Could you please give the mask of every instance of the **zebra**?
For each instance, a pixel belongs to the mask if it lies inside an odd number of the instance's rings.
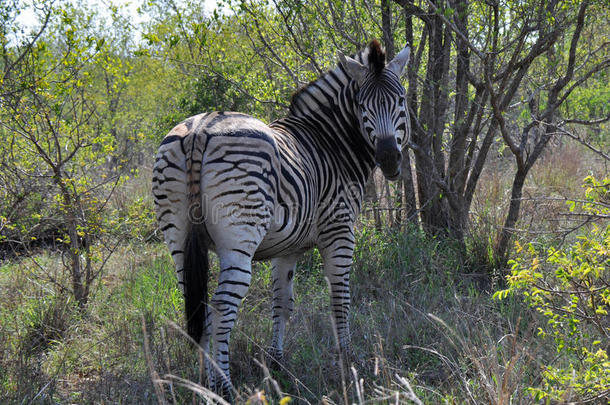
[[[173,128],[161,142],[153,169],[153,193],[158,223],[175,264],[179,284],[184,295],[188,334],[203,347],[211,361],[205,363],[210,388],[230,397],[234,391],[229,372],[229,338],[241,303],[251,283],[252,260],[272,260],[272,337],[270,355],[278,360],[282,360],[285,329],[293,308],[293,280],[297,259],[305,252],[317,246],[323,260],[324,272],[330,283],[331,308],[341,351],[350,352],[350,336],[348,314],[350,303],[349,276],[352,265],[355,240],[354,227],[363,199],[365,183],[377,164],[388,180],[398,179],[401,173],[401,152],[410,135],[409,116],[405,101],[405,90],[399,79],[409,60],[410,49],[407,45],[386,66],[384,50],[376,39],[352,58],[339,53],[339,65],[296,92],[292,98],[287,116],[268,125],[246,114],[235,112],[211,112],[190,117]],[[220,267],[218,286],[208,304],[208,253],[210,249],[216,252]]]

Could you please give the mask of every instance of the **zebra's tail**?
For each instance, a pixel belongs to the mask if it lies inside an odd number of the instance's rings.
[[[183,272],[184,280],[184,284],[185,310],[187,322],[187,331],[190,337],[199,343],[203,334],[206,321],[206,316],[208,292],[208,273],[209,269],[208,254],[208,247],[204,236],[195,227],[191,227],[189,234],[187,235],[184,252],[184,268]]]
[[[184,252],[184,271],[185,311],[187,319],[187,332],[199,344],[203,334],[206,321],[208,290],[208,274],[209,270],[208,253],[208,241],[206,237],[205,225],[203,221],[200,178],[203,159],[203,136],[194,132],[191,135],[190,151],[186,154],[186,163],[189,207],[187,215],[190,223],[189,230],[185,243]]]

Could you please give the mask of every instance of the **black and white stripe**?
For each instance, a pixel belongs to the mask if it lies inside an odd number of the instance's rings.
[[[251,284],[251,260],[272,260],[273,292],[273,327],[272,350],[276,358],[281,358],[285,328],[294,304],[292,287],[296,261],[300,254],[315,246],[319,249],[331,288],[331,303],[341,347],[348,350],[350,339],[348,319],[350,301],[349,280],[355,240],[353,227],[361,206],[366,181],[377,163],[389,179],[400,173],[400,152],[409,135],[408,116],[404,101],[405,91],[398,79],[409,57],[408,47],[386,66],[385,57],[377,41],[373,41],[367,48],[352,59],[341,56],[341,64],[295,94],[287,116],[268,125],[244,114],[229,112],[216,112],[197,115],[176,126],[161,143],[154,168],[153,191],[159,224],[174,260],[179,282],[185,296],[189,334],[208,351],[211,336],[213,349],[212,356],[218,367],[208,366],[208,377],[212,387],[227,392],[232,388],[229,373],[229,337],[241,302]],[[212,249],[218,254],[221,268],[218,287],[207,304],[207,249]]]

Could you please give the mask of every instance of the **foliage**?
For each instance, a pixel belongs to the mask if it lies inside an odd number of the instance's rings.
[[[518,257],[510,262],[513,273],[507,277],[509,288],[495,293],[496,297],[502,298],[511,293],[521,293],[528,304],[542,316],[538,332],[539,339],[552,339],[559,361],[555,364],[544,365],[542,369],[542,384],[528,388],[537,400],[569,402],[574,400],[589,401],[610,394],[610,362],[607,343],[610,338],[609,312],[610,304],[610,223],[592,225],[591,229],[570,246],[563,248],[550,248],[543,257],[531,243],[525,248],[517,243]],[[589,176],[585,181],[585,200],[570,203],[572,211],[579,205],[582,212],[597,217],[607,218],[610,213],[610,178],[599,181]]]
[[[91,286],[101,271],[116,241],[107,239],[103,245],[95,243],[107,238],[116,222],[105,214],[107,203],[115,188],[121,184],[124,161],[119,159],[112,165],[118,141],[112,133],[113,122],[104,116],[103,107],[105,103],[95,85],[96,81],[103,77],[111,95],[127,80],[126,71],[112,54],[104,39],[93,34],[92,16],[71,7],[49,11],[51,28],[48,34],[34,42],[25,41],[13,47],[6,44],[2,51],[5,62],[13,70],[3,76],[4,85],[0,97],[0,131],[3,155],[10,156],[0,168],[8,179],[17,173],[17,179],[28,178],[38,188],[21,191],[26,195],[15,195],[15,188],[6,187],[6,202],[18,205],[23,201],[37,201],[35,209],[25,213],[31,216],[32,229],[41,224],[51,227],[54,240],[46,242],[57,246],[66,253],[66,269],[71,275],[71,292],[81,306],[86,304]],[[19,226],[17,235],[28,242],[36,241],[40,233],[29,234],[28,218],[18,217],[7,228]]]
[[[598,141],[607,133],[607,109],[604,97],[607,92],[608,44],[599,33],[608,30],[602,20],[608,11],[607,4],[583,2],[577,8],[572,0],[553,2],[535,0],[513,3],[438,1],[309,1],[229,0],[218,2],[216,9],[206,11],[199,2],[163,0],[146,4],[145,10],[152,19],[145,32],[148,54],[163,59],[186,79],[173,108],[162,122],[167,127],[188,115],[211,109],[239,109],[267,121],[284,114],[293,92],[335,64],[337,51],[352,53],[358,51],[372,38],[382,38],[390,56],[408,42],[414,48],[408,75],[408,103],[410,107],[416,183],[405,174],[404,185],[393,195],[386,191],[388,208],[399,211],[403,205],[410,206],[407,216],[431,234],[444,234],[460,241],[466,252],[465,238],[470,230],[471,205],[491,150],[513,154],[518,171],[514,176],[512,199],[505,198],[509,205],[499,237],[492,236],[495,260],[500,268],[504,266],[519,216],[524,182],[537,159],[556,136],[584,123],[588,129],[585,142]],[[404,160],[411,159],[407,150]]]

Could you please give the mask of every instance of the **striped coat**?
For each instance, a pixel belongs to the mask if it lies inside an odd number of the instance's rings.
[[[349,279],[355,240],[353,228],[363,199],[364,186],[376,164],[388,179],[400,177],[401,151],[409,137],[408,114],[405,102],[405,91],[398,79],[409,59],[409,48],[405,48],[386,66],[385,56],[378,42],[374,40],[366,49],[352,58],[342,56],[340,65],[294,94],[287,116],[268,125],[248,115],[232,112],[205,113],[189,118],[172,129],[161,143],[154,168],[153,189],[159,225],[175,263],[179,283],[184,293],[188,332],[207,352],[212,345],[211,357],[216,364],[208,363],[208,378],[211,387],[228,395],[233,391],[229,373],[229,338],[240,304],[248,289],[251,280],[252,260],[272,260],[273,295],[272,356],[281,359],[285,328],[293,307],[293,277],[298,256],[315,246],[319,249],[331,288],[331,304],[341,348],[348,351],[350,340],[348,314],[350,302]],[[207,279],[209,248],[217,253],[221,264],[218,286],[208,303]]]

